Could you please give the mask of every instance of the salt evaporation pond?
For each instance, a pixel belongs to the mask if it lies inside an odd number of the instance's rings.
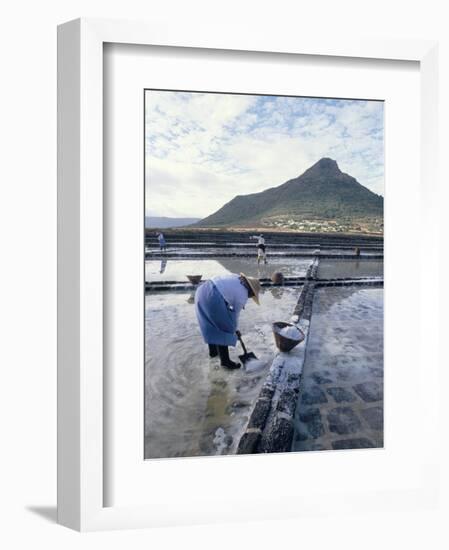
[[[345,287],[319,289],[315,292],[309,336],[298,404],[295,416],[295,432],[292,451],[383,447],[383,289]]]
[[[244,272],[247,275],[259,278],[269,278],[274,271],[282,271],[285,276],[291,277],[295,276],[298,277],[305,276],[307,269],[311,263],[312,259],[291,258],[277,259],[271,259],[267,265],[262,263],[258,265],[256,259],[244,258],[219,258],[215,259],[181,260],[174,259],[150,260],[145,261],[145,269],[146,281],[150,282],[155,281],[187,281],[186,275],[196,275],[201,274],[205,280],[219,274]]]
[[[240,316],[240,329],[247,348],[255,353],[266,365],[260,370],[248,373],[243,370],[229,371],[220,367],[218,359],[208,357],[207,346],[203,343],[196,321],[192,294],[188,292],[149,292],[145,298],[146,319],[145,328],[146,361],[145,366],[145,458],[178,457],[225,454],[234,454],[240,436],[246,426],[253,402],[257,396],[275,353],[275,348],[271,325],[275,321],[288,321],[292,315],[301,288],[278,287],[266,290],[261,297],[261,307],[250,300]],[[242,353],[239,343],[235,349],[230,348],[231,359]]]
[[[383,260],[370,260],[366,259],[360,260],[344,259],[346,260],[321,259],[319,263],[318,272],[318,278],[323,279],[355,277],[383,277]]]

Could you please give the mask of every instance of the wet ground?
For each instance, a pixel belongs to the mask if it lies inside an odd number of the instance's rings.
[[[259,278],[265,278],[270,277],[273,271],[282,271],[286,277],[300,276],[305,276],[307,270],[313,259],[289,258],[283,258],[269,259],[267,264],[261,263],[259,266],[255,258],[218,258],[216,259],[180,260],[173,259],[161,260],[147,260],[145,263],[145,269],[146,281],[150,282],[155,281],[187,281],[186,275],[197,275],[202,274],[204,280],[220,274],[231,273],[238,273],[243,272],[247,275]]]
[[[352,287],[337,288],[323,288],[315,291],[313,310],[299,399],[295,417],[295,433],[292,451],[383,447],[383,289],[363,289]]]
[[[370,260],[366,259],[362,260],[351,260],[353,259],[337,260],[321,259],[318,268],[318,278],[324,279],[354,277],[383,277],[383,260]]]
[[[270,288],[263,293],[260,307],[250,300],[240,318],[240,329],[248,350],[254,351],[264,365],[260,370],[253,372],[242,370],[228,371],[220,367],[218,359],[210,359],[196,322],[192,292],[147,292],[145,299],[145,331],[146,353],[145,376],[145,458],[196,456],[234,453],[241,433],[246,426],[251,408],[274,356],[275,348],[271,325],[276,321],[288,321],[292,315],[300,290],[299,288]],[[236,359],[241,352],[239,343],[236,349],[231,348],[231,358]]]

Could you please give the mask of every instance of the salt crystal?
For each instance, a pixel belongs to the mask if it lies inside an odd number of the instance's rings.
[[[226,442],[226,433],[222,427],[218,427],[220,428],[217,428],[213,442],[219,454],[221,454],[224,449],[228,446]]]
[[[261,369],[265,366],[264,362],[257,359],[249,359],[245,364],[245,370],[248,372],[252,372]]]

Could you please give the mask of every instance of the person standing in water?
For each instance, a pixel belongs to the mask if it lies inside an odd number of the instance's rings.
[[[160,232],[156,234],[159,242],[160,251],[162,252],[166,250],[166,243],[164,235]]]
[[[259,265],[262,259],[266,265],[267,264],[266,249],[266,247],[265,240],[262,234],[259,234],[261,235],[249,237],[252,239],[257,239],[257,245],[258,253],[257,262]]]
[[[261,286],[259,280],[241,273],[216,276],[200,285],[196,292],[195,299],[195,307],[198,323],[205,343],[209,345],[209,357],[220,357],[221,365],[228,369],[238,369],[242,365],[230,360],[228,346],[235,346],[237,342],[237,335],[239,315],[250,297],[259,305],[259,297]]]

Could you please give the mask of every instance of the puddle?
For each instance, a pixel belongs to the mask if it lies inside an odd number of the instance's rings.
[[[258,265],[256,259],[248,258],[219,258],[215,259],[181,260],[174,259],[150,260],[145,261],[145,271],[146,281],[150,282],[155,281],[187,281],[186,275],[192,275],[203,274],[203,280],[220,274],[245,272],[245,274],[259,278],[269,278],[274,271],[282,271],[286,277],[299,276],[305,276],[307,269],[311,263],[312,259],[290,258],[281,259],[277,258],[269,259],[269,264],[262,264]]]
[[[198,456],[234,453],[240,436],[246,426],[254,400],[257,396],[275,353],[275,348],[271,325],[273,321],[290,320],[301,288],[279,288],[266,289],[261,296],[261,307],[250,300],[240,316],[240,329],[247,349],[254,352],[263,365],[249,372],[244,370],[228,371],[220,367],[218,358],[209,359],[207,347],[202,340],[196,320],[192,294],[188,292],[164,292],[147,294],[145,298],[145,338],[146,352],[145,375],[145,458]],[[235,360],[242,351],[238,343],[236,348],[230,348],[231,358]]]

